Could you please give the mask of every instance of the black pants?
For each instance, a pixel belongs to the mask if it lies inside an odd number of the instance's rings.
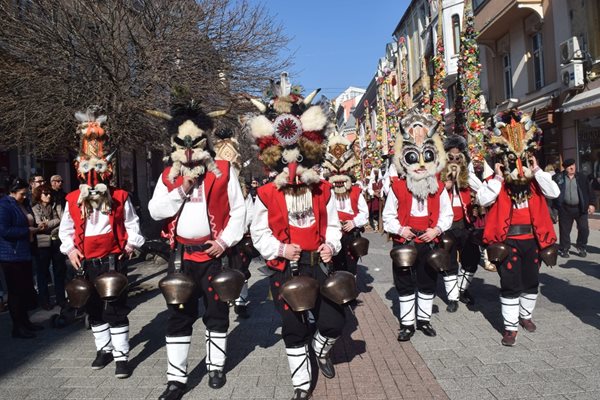
[[[475,244],[469,229],[463,228],[459,229],[452,229],[447,232],[453,237],[455,242],[450,253],[450,268],[447,274],[457,274],[459,265],[458,263],[460,259],[461,268],[465,271],[475,273],[480,260],[481,254],[479,246]]]
[[[103,301],[94,289],[86,305],[85,309],[89,316],[90,324],[94,326],[100,325],[107,323],[112,327],[128,325],[128,315],[131,310],[127,303],[128,291],[126,288],[117,300],[110,302]],[[87,278],[93,283],[96,278],[109,271],[109,266],[106,261],[101,265],[84,260],[84,268]],[[115,270],[127,276],[127,270],[125,265],[116,260]]]
[[[431,245],[426,243],[415,244],[418,253],[416,265],[411,268],[402,268],[393,266],[393,274],[395,287],[399,296],[404,296],[415,293],[415,288],[420,292],[426,294],[435,294],[438,272],[434,269],[426,262],[426,258],[431,249]],[[394,242],[394,248],[401,246],[400,244]]]
[[[252,259],[246,252],[242,250],[242,246],[239,244],[230,249],[230,253],[228,256],[228,262],[230,268],[238,270],[244,274],[245,280],[250,280],[251,274],[249,267]]]
[[[54,286],[57,304],[61,304],[65,302],[65,291],[66,265],[65,256],[59,251],[60,243],[61,242],[53,240],[50,247],[42,247],[38,248],[38,289],[41,302],[49,303],[49,298],[48,283],[46,279],[40,280],[39,276],[42,275],[45,277],[49,275],[50,262],[52,266],[54,281]]]
[[[192,336],[193,326],[194,322],[199,318],[198,301],[201,296],[203,300],[205,309],[203,317],[203,322],[208,330],[221,333],[227,333],[229,326],[229,308],[228,304],[218,299],[217,295],[210,283],[211,279],[221,271],[221,259],[214,259],[204,262],[197,262],[186,260],[183,261],[183,269],[185,273],[193,279],[196,284],[195,292],[188,302],[183,305],[183,309],[175,305],[168,305],[169,315],[167,326],[167,336],[173,337],[188,336]]]
[[[571,207],[572,206],[563,205],[559,210],[558,218],[559,222],[560,244],[561,249],[565,251],[569,251],[571,244],[570,235],[573,223],[575,220],[578,232],[576,244],[576,247],[580,249],[585,249],[588,241],[589,231],[588,218],[588,214],[580,214],[579,206]]]
[[[500,288],[501,296],[507,298],[516,298],[523,294],[537,294],[539,283],[539,273],[540,263],[538,246],[535,239],[517,240],[508,239],[504,242],[511,248],[510,254],[497,270],[500,277]]]
[[[284,272],[278,271],[270,277],[271,290],[274,300],[275,307],[281,316],[282,320],[282,335],[286,348],[299,347],[309,343],[311,333],[306,318],[305,313],[295,312],[288,306],[279,294],[279,289],[282,284],[291,278],[291,272],[289,266]],[[336,338],[341,336],[345,321],[345,315],[344,308],[319,294],[312,312],[316,320],[316,325],[319,332],[324,336],[330,338]],[[314,277],[321,285],[327,277],[327,276],[320,266],[314,266],[299,264],[299,274]]]
[[[335,270],[340,271],[347,271],[356,276],[357,270],[358,258],[354,257],[350,250],[349,246],[351,242],[361,235],[357,232],[351,232],[349,233],[344,233],[341,239],[341,244],[342,246],[340,251],[337,255],[333,257],[333,263]]]
[[[28,310],[32,309],[36,303],[36,295],[33,283],[32,263],[30,261],[26,262],[3,263],[1,264],[5,277],[8,295],[8,306],[10,315],[14,326],[21,326],[29,321]]]

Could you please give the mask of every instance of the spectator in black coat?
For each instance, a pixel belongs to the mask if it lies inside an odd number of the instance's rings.
[[[554,206],[558,211],[558,215],[560,239],[560,250],[559,254],[564,258],[568,258],[571,244],[570,237],[573,221],[576,221],[578,233],[576,244],[579,256],[584,258],[587,254],[586,249],[589,233],[588,214],[592,214],[595,210],[595,204],[596,200],[595,195],[587,176],[577,172],[577,168],[574,159],[568,159],[563,162],[564,171],[555,175],[553,179],[555,180],[559,187],[561,192],[558,198],[554,200]]]

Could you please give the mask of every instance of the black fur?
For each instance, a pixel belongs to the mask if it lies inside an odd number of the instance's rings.
[[[170,136],[178,134],[178,129],[180,125],[189,120],[193,122],[197,126],[204,131],[212,130],[214,126],[213,120],[199,107],[198,103],[192,102],[184,104],[173,104],[171,111],[172,119],[167,124],[167,131]]]

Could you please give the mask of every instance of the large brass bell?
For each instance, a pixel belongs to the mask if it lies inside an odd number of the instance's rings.
[[[321,294],[335,303],[341,305],[350,302],[358,297],[358,292],[355,275],[347,271],[336,271],[327,278],[323,283],[320,289]]]
[[[405,268],[409,268],[414,266],[416,262],[417,256],[417,248],[413,245],[405,245],[407,244],[393,248],[390,252],[390,256],[393,261],[393,265],[398,267]]]
[[[359,237],[355,239],[349,244],[350,253],[351,252],[354,257],[359,258],[368,254],[369,242],[369,240],[363,237]]]
[[[65,289],[67,293],[69,305],[74,308],[81,308],[85,306],[91,295],[93,290],[93,286],[83,275],[83,271],[74,278],[66,284]]]
[[[445,271],[449,269],[450,265],[450,256],[449,252],[440,248],[436,248],[431,250],[427,256],[426,261],[432,268],[438,271]]]
[[[126,276],[116,271],[115,270],[115,262],[114,257],[112,254],[109,258],[109,271],[101,275],[95,279],[94,284],[100,298],[105,301],[110,302],[117,300],[128,286],[128,280]]]
[[[502,264],[505,259],[509,256],[510,250],[509,246],[503,243],[495,243],[488,246],[487,249],[488,258],[490,262],[498,266],[498,265]]]
[[[454,237],[450,234],[447,231],[440,236],[440,248],[441,248],[449,253],[451,252],[453,247],[455,243]]]
[[[553,267],[557,265],[558,251],[557,246],[553,245],[547,247],[540,251],[540,257],[549,267]]]
[[[168,274],[159,281],[159,287],[167,304],[179,305],[187,303],[191,297],[195,289],[196,285],[192,278],[182,272],[181,265],[181,251],[175,251],[173,263],[173,271]]]
[[[294,276],[283,284],[280,286],[279,293],[292,310],[298,312],[309,310],[314,308],[319,291],[319,284],[316,279],[306,276]]]
[[[243,286],[245,281],[245,277],[243,273],[237,270],[230,268],[224,268],[216,275],[215,275],[211,281],[211,285],[214,289],[220,300],[224,302],[228,302],[236,300],[240,295]]]

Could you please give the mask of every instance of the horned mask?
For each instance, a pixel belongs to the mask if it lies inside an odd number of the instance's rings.
[[[338,135],[334,135],[329,138],[327,151],[323,165],[328,180],[332,185],[336,196],[345,196],[349,195],[352,186],[352,182],[351,178],[354,167],[360,163],[353,150],[352,145],[345,137]]]
[[[193,100],[187,103],[173,105],[170,115],[159,111],[147,110],[148,114],[167,120],[167,131],[171,138],[171,152],[167,160],[171,165],[168,178],[172,183],[180,176],[188,177],[196,179],[209,171],[220,177],[220,173],[214,161],[214,154],[208,139],[208,133],[214,129],[213,118],[226,115],[227,111],[216,111],[205,113],[201,108],[198,103]]]
[[[446,164],[446,159],[442,140],[437,131],[440,123],[430,114],[426,114],[415,110],[407,114],[400,124],[400,134],[396,141],[393,161],[399,177],[406,179],[408,188],[414,196],[421,200],[425,200],[430,195],[436,193],[438,189],[437,176],[444,168]]]
[[[305,99],[301,94],[301,88],[290,84],[287,73],[283,72],[278,82],[272,82],[267,95],[271,100],[267,103],[254,99],[250,100],[262,114],[249,120],[249,129],[260,151],[259,157],[269,170],[278,172],[273,182],[280,189],[290,186],[303,185],[311,185],[320,182],[320,176],[314,167],[319,165],[323,160],[326,147],[326,134],[328,123],[327,115],[319,105],[311,106],[311,102],[319,90],[312,91]]]
[[[515,108],[495,115],[491,120],[490,127],[486,137],[489,152],[494,160],[504,165],[504,177],[507,190],[510,196],[516,203],[520,203],[531,197],[530,183],[533,178],[533,172],[530,167],[530,158],[539,150],[542,137],[542,131],[534,121],[535,111],[531,116]]]
[[[87,217],[95,208],[104,213],[109,213],[111,209],[111,199],[108,186],[113,174],[113,167],[112,162],[115,152],[109,153],[108,134],[103,126],[107,120],[106,115],[95,116],[95,108],[90,108],[84,112],[76,112],[75,117],[78,122],[77,132],[80,137],[80,151],[74,163],[78,179],[80,180],[78,204],[81,208],[82,216]]]

